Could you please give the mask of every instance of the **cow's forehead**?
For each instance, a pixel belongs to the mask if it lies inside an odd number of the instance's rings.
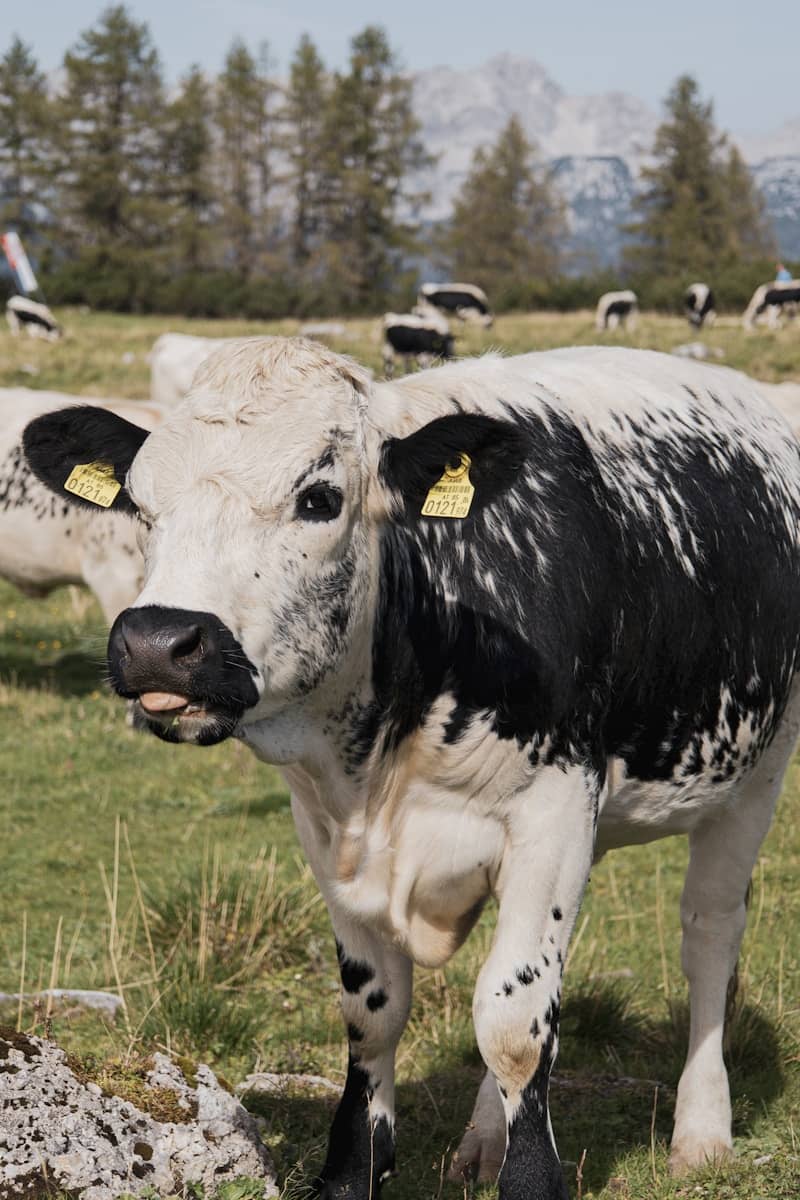
[[[360,402],[366,387],[348,361],[313,343],[292,339],[252,339],[221,348],[200,367],[189,395],[144,444],[134,464],[129,482],[137,500],[159,509],[181,499],[190,490],[209,482],[221,484],[223,492],[247,499],[259,506],[281,498],[316,463],[327,469],[351,467],[360,446]]]

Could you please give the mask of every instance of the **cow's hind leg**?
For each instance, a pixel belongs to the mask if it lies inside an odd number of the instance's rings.
[[[796,723],[789,719],[752,773],[737,785],[731,806],[720,818],[706,822],[690,835],[690,859],[681,904],[683,969],[690,986],[690,1037],[686,1063],[679,1083],[670,1164],[673,1173],[679,1174],[709,1160],[721,1160],[732,1153],[731,1108],[728,1079],[723,1059],[723,1035],[729,984],[735,971],[746,918],[746,899],[750,878],[762,840],[767,832],[796,736]]]
[[[506,1124],[505,1115],[497,1083],[491,1071],[487,1070],[484,1075],[466,1131],[453,1156],[448,1177],[455,1182],[474,1181],[481,1182],[494,1182],[497,1178],[504,1159],[506,1147]]]

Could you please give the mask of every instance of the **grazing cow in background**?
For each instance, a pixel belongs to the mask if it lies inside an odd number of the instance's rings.
[[[454,352],[454,340],[447,320],[431,306],[425,306],[424,311],[407,314],[386,313],[383,319],[383,341],[382,354],[385,374],[389,379],[393,375],[395,359],[399,357],[403,360],[404,370],[408,371],[412,360],[419,365],[428,365],[436,358],[447,359],[452,357]]]
[[[688,321],[694,328],[701,329],[704,325],[712,325],[716,317],[714,295],[708,285],[700,282],[691,285],[687,288],[684,299],[685,308]]]
[[[601,296],[597,304],[595,324],[598,331],[612,330],[621,327],[635,328],[638,311],[638,298],[631,289],[607,293]]]
[[[485,292],[475,285],[459,283],[426,283],[421,286],[418,296],[418,303],[426,303],[447,314],[456,317],[462,321],[479,324],[489,329],[493,323],[493,318]]]
[[[210,338],[169,332],[159,336],[154,343],[149,356],[151,375],[150,399],[158,404],[171,405],[184,397],[189,391],[196,368],[215,350],[226,343],[238,339]]]
[[[769,328],[779,327],[782,316],[795,317],[800,299],[800,280],[792,280],[785,282],[773,281],[759,286],[755,291],[743,315],[742,320],[745,329],[753,329],[756,323],[764,317]]]
[[[22,329],[30,336],[52,341],[59,340],[62,336],[62,330],[51,311],[47,306],[20,295],[14,295],[6,303],[6,319],[12,334],[17,337]]]
[[[86,584],[94,593],[109,624],[137,596],[142,584],[143,566],[131,515],[117,510],[107,513],[97,506],[78,509],[69,504],[67,494],[57,498],[33,475],[24,457],[21,442],[23,430],[34,417],[72,405],[90,406],[89,412],[101,409],[151,430],[160,418],[159,410],[144,402],[120,400],[101,400],[22,388],[0,389],[0,576],[15,584],[24,594],[40,598],[62,584]]]
[[[330,910],[337,941],[351,1059],[321,1178],[322,1196],[368,1200],[394,1165],[394,1057],[410,1007],[412,962],[439,967],[461,946],[490,895],[499,902],[494,942],[477,981],[473,1009],[478,1045],[489,1072],[456,1166],[483,1177],[501,1162],[500,1200],[564,1200],[566,1189],[548,1115],[548,1082],[558,1046],[562,978],[569,942],[593,859],[618,846],[686,833],[691,851],[681,905],[683,964],[690,986],[689,1052],[677,1093],[671,1164],[677,1172],[731,1153],[731,1104],[721,1044],[727,993],[742,937],[749,880],[800,726],[800,446],[752,381],[735,372],[645,351],[596,347],[466,361],[372,386],[354,363],[307,341],[278,339],[220,348],[199,370],[189,397],[150,435],[101,410],[47,414],[27,427],[24,446],[34,472],[65,501],[62,481],[74,462],[101,457],[112,462],[121,490],[115,504],[140,518],[148,576],[139,598],[117,619],[109,640],[110,679],[161,739],[207,745],[235,735],[286,774],[299,836]]]

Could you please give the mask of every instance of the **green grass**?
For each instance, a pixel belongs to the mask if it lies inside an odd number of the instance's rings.
[[[128,730],[124,708],[107,695],[101,682],[105,635],[99,612],[83,593],[67,590],[33,602],[0,583],[0,843],[3,849],[0,991],[56,986],[122,988],[128,1007],[113,1026],[77,1011],[54,1014],[53,1033],[68,1050],[98,1062],[135,1063],[159,1046],[210,1062],[234,1083],[253,1069],[319,1073],[341,1082],[345,1056],[333,942],[326,916],[295,840],[285,788],[277,772],[260,764],[236,743],[205,750],[167,746]],[[595,868],[579,922],[566,981],[561,1050],[551,1097],[554,1128],[574,1194],[577,1164],[585,1150],[582,1197],[663,1200],[673,1197],[791,1200],[800,1192],[800,775],[793,769],[758,865],[741,965],[742,997],[731,1031],[729,1052],[737,1154],[734,1163],[676,1182],[668,1177],[666,1159],[675,1089],[686,1044],[685,986],[680,972],[678,904],[687,849],[679,838],[612,854]],[[471,1028],[471,990],[491,937],[491,910],[445,971],[418,971],[413,1014],[398,1054],[398,1177],[385,1191],[396,1200],[426,1196],[459,1197],[463,1190],[442,1180],[443,1168],[468,1119],[481,1071]],[[153,338],[168,327],[215,334],[258,332],[262,326],[66,313],[69,339],[56,347],[0,336],[0,383],[132,396],[147,394],[146,352]],[[293,1094],[257,1101],[288,1197],[298,1195],[321,1162],[331,1111],[330,1098]],[[800,375],[800,347],[794,330],[745,336],[732,322],[721,322],[706,339],[726,349],[726,360],[768,380]],[[503,317],[490,335],[471,330],[463,344],[474,351],[495,344],[519,350],[594,339],[590,314]],[[676,319],[645,317],[632,341],[665,348],[690,338],[686,324]],[[350,322],[336,345],[378,368],[377,322]],[[42,1031],[46,1013],[24,1006],[21,1025]],[[40,368],[36,377],[20,371],[23,362]],[[0,1020],[17,1022],[14,1006]]]

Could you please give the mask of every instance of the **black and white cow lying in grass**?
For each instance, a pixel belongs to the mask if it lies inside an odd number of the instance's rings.
[[[412,361],[421,366],[429,365],[436,359],[447,359],[452,357],[454,352],[454,341],[447,319],[433,307],[426,304],[410,314],[386,313],[383,319],[383,339],[382,354],[386,378],[393,377],[395,360],[400,357],[407,372]]]
[[[710,287],[706,284],[699,282],[691,285],[687,288],[684,298],[684,304],[688,321],[693,327],[700,329],[705,324],[711,326],[714,322],[716,317],[715,306],[715,299]]]
[[[22,446],[23,428],[36,416],[63,409],[65,405],[94,405],[153,429],[161,414],[155,406],[124,400],[92,400],[66,394],[20,388],[0,389],[0,575],[31,597],[42,597],[63,584],[86,584],[95,594],[109,625],[120,611],[135,601],[143,581],[143,563],[136,539],[135,521],[118,507],[106,514],[98,507],[79,509],[69,503],[69,494],[55,495],[37,479],[26,462]]]
[[[747,885],[800,727],[800,452],[791,432],[745,376],[651,352],[594,347],[459,362],[395,382],[370,385],[353,363],[309,341],[276,339],[221,349],[204,363],[188,396],[151,435],[102,410],[49,414],[28,426],[24,447],[35,472],[65,501],[62,482],[74,462],[107,460],[121,485],[116,507],[139,517],[147,566],[145,589],[112,628],[109,671],[116,692],[135,701],[152,732],[167,741],[208,745],[235,735],[286,774],[299,836],[328,905],[338,945],[351,1063],[322,1173],[323,1196],[367,1200],[394,1165],[394,1054],[410,1009],[412,963],[440,966],[461,946],[490,895],[499,905],[494,942],[477,981],[473,1011],[478,1044],[489,1072],[456,1165],[483,1178],[499,1165],[502,1200],[553,1200],[567,1196],[548,1116],[548,1081],[557,1050],[563,966],[592,861],[614,847],[681,833],[689,837],[690,859],[682,901],[683,961],[692,999],[689,1050],[677,1097],[671,1163],[680,1172],[731,1151],[731,1104],[721,1045],[727,991],[744,929]]]
[[[613,330],[619,327],[635,327],[638,314],[638,299],[635,292],[628,290],[606,293],[600,297],[596,309],[595,324],[597,331]]]
[[[459,283],[426,283],[421,286],[418,296],[418,302],[431,305],[442,312],[455,317],[462,321],[481,325],[489,329],[493,323],[493,318],[486,293],[476,285]]]
[[[774,281],[759,286],[755,291],[742,318],[745,329],[753,329],[758,321],[765,320],[769,328],[777,328],[784,316],[794,317],[800,304],[800,280]]]
[[[53,341],[59,340],[62,335],[62,330],[51,311],[47,306],[20,295],[14,295],[6,302],[6,319],[12,334],[16,336],[23,330],[32,337]]]

